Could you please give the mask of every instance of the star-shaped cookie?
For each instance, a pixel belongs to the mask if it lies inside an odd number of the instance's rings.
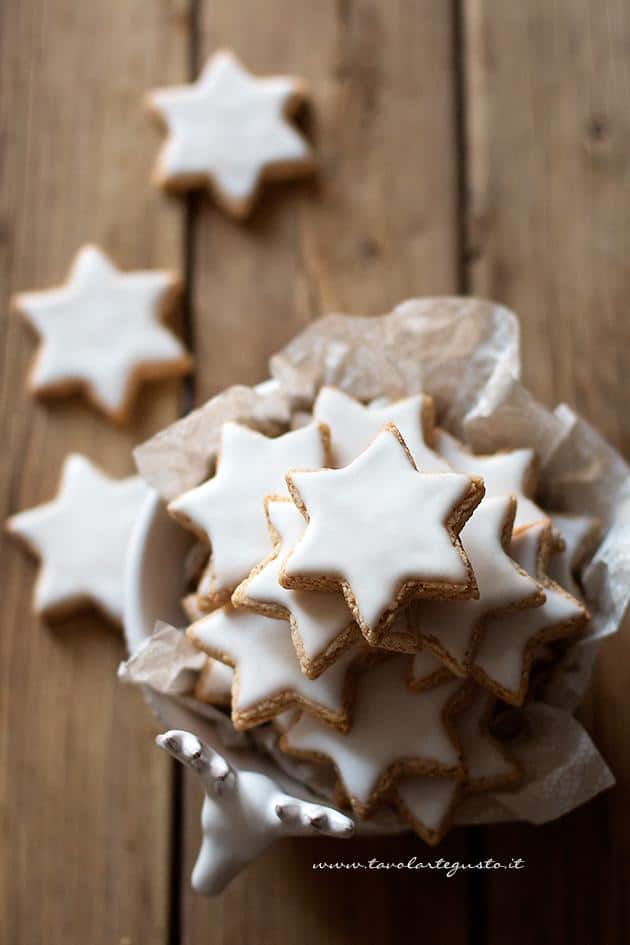
[[[190,370],[192,362],[183,345],[161,322],[179,293],[179,280],[170,273],[159,271],[120,272],[96,246],[87,245],[80,250],[73,263],[67,282],[60,287],[43,291],[20,293],[13,300],[15,308],[25,316],[42,340],[30,377],[30,386],[37,395],[51,396],[80,391],[114,422],[124,422],[138,385],[142,380],[180,375]]]
[[[464,780],[419,776],[402,779],[396,783],[393,796],[396,804],[407,823],[430,845],[436,845],[447,831],[453,811],[463,792],[489,790],[505,787],[518,781],[521,774],[519,766],[502,745],[489,731],[489,722],[495,699],[479,687],[470,687],[470,695],[455,720],[455,727],[466,772]]]
[[[284,560],[304,533],[306,526],[303,516],[288,497],[268,496],[264,502],[274,550],[237,588],[232,596],[232,602],[238,606],[245,606],[267,615],[289,619],[293,641],[303,672],[314,679],[345,650],[362,638],[341,592],[292,591],[279,584],[279,575]]]
[[[451,716],[455,713],[462,688],[461,682],[454,680],[422,693],[414,693],[405,684],[408,668],[408,658],[396,656],[372,666],[359,678],[353,710],[351,729],[344,734],[305,714],[281,737],[281,747],[290,754],[300,757],[332,762],[337,770],[345,793],[358,816],[366,817],[399,777],[415,773],[463,777],[459,749],[453,736]]]
[[[388,425],[359,457],[342,469],[288,472],[286,478],[293,499],[308,523],[303,536],[286,559],[280,571],[280,582],[289,589],[334,591],[341,588],[358,625],[369,643],[377,644],[394,617],[398,608],[411,597],[469,597],[476,593],[475,576],[457,535],[484,493],[481,480],[454,473],[419,473],[396,426]]]
[[[357,658],[357,652],[349,651],[316,680],[308,679],[302,672],[291,639],[287,620],[272,618],[244,609],[226,605],[191,625],[186,632],[195,645],[212,657],[234,668],[232,691],[232,719],[235,729],[246,729],[262,723],[288,708],[298,706],[318,716],[331,725],[343,728],[348,726],[351,695],[351,665]]]
[[[321,388],[313,408],[313,417],[329,426],[331,437],[331,456],[334,467],[346,466],[366,449],[378,432],[389,423],[393,423],[398,429],[418,469],[425,472],[450,471],[449,465],[432,450],[430,445],[433,434],[433,403],[431,397],[421,394],[385,405],[365,406],[337,388],[325,386]]]
[[[574,597],[578,599],[582,599],[582,593],[575,576],[580,569],[595,549],[600,535],[601,525],[598,519],[586,516],[552,514],[551,519],[553,525],[564,542],[564,548],[558,553],[553,555],[548,564],[548,572],[551,578]]]
[[[409,627],[416,630],[420,644],[429,648],[457,675],[468,675],[474,654],[485,625],[491,617],[506,614],[518,609],[540,606],[544,600],[544,594],[536,579],[530,576],[508,555],[516,502],[513,497],[498,498],[485,498],[463,528],[461,536],[476,577],[479,594],[477,599],[466,601],[415,601],[409,607],[407,613]]]
[[[167,126],[169,135],[159,155],[155,174],[158,184],[175,191],[204,185],[210,188],[218,204],[235,218],[244,218],[252,209],[261,181],[265,179],[295,177],[313,171],[315,161],[308,144],[288,120],[306,99],[306,88],[300,80],[289,77],[258,78],[248,73],[230,51],[220,51],[210,58],[196,82],[191,85],[154,90],[148,94],[148,106]]]
[[[544,589],[545,602],[539,607],[522,610],[487,622],[473,661],[472,673],[479,683],[494,692],[506,702],[520,706],[526,697],[530,671],[536,651],[541,644],[574,635],[583,629],[588,619],[588,613],[580,603],[546,575],[547,564],[553,547],[552,524],[543,521],[523,529],[513,537],[510,547],[510,555],[528,574],[537,579]]]
[[[58,494],[52,501],[16,514],[7,521],[7,530],[21,539],[42,560],[34,595],[34,606],[37,613],[49,617],[60,617],[91,603],[118,624],[122,621],[125,559],[128,542],[140,508],[150,491],[140,477],[131,477],[119,480],[111,479],[84,456],[72,453],[65,460]]]
[[[285,473],[292,466],[319,468],[327,464],[327,429],[322,425],[312,424],[272,439],[233,421],[222,426],[220,447],[215,475],[203,484],[185,493],[169,504],[169,510],[176,518],[212,545],[211,572],[214,588],[212,592],[204,588],[204,596],[216,603],[226,602],[236,587],[269,552],[270,542],[264,508],[265,495],[286,492]]]
[[[439,429],[435,431],[435,449],[448,463],[453,470],[483,477],[487,498],[509,495],[515,495],[517,502],[514,529],[546,518],[545,514],[530,497],[536,486],[536,459],[534,451],[528,448],[517,449],[485,455],[473,455],[464,445],[443,430]]]

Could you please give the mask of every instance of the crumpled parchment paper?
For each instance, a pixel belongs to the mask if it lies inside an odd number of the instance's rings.
[[[615,782],[613,776],[584,729],[572,715],[588,685],[599,639],[618,630],[628,608],[630,593],[630,470],[622,458],[598,433],[564,404],[551,411],[536,401],[520,382],[519,326],[516,316],[504,307],[476,299],[448,298],[409,300],[396,307],[391,314],[376,318],[330,315],[315,321],[270,360],[273,381],[258,388],[230,388],[138,448],[135,453],[139,471],[167,501],[206,478],[213,466],[221,423],[232,418],[263,429],[287,425],[292,410],[308,410],[320,386],[330,383],[361,399],[396,398],[424,391],[434,398],[439,424],[465,440],[476,453],[530,445],[536,450],[541,465],[538,501],[550,511],[597,516],[603,524],[603,540],[581,576],[592,619],[590,634],[569,648],[551,678],[542,699],[524,708],[525,734],[508,746],[526,766],[527,776],[517,790],[482,794],[466,800],[456,819],[462,823],[488,823],[519,818],[538,824],[559,817]],[[164,636],[128,661],[126,671],[135,675],[142,666],[142,680],[162,692],[165,685],[178,687],[191,669],[191,655],[169,634],[171,670],[164,666]],[[298,778],[308,778],[303,765],[292,768],[289,757],[284,764]]]

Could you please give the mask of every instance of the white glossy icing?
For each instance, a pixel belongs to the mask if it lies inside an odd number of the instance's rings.
[[[574,597],[581,601],[582,593],[573,574],[581,567],[584,558],[594,546],[599,528],[599,524],[597,519],[585,516],[576,516],[553,514],[551,518],[553,524],[564,540],[565,544],[565,550],[554,555],[550,561],[548,567],[549,576]]]
[[[268,518],[277,542],[274,556],[235,591],[235,598],[244,603],[270,605],[282,608],[290,617],[293,630],[298,636],[307,666],[322,657],[338,637],[354,622],[343,595],[339,592],[292,591],[279,584],[279,574],[284,560],[304,533],[306,526],[304,518],[289,498],[266,501]]]
[[[169,129],[169,136],[160,153],[157,170],[159,178],[165,181],[198,183],[202,178],[212,181],[221,196],[236,204],[250,202],[265,170],[275,165],[296,166],[312,162],[311,152],[305,140],[285,118],[285,110],[302,91],[301,83],[290,77],[258,78],[247,72],[232,53],[222,50],[209,59],[197,81],[189,85],[155,90],[149,94],[149,102],[162,116]]]
[[[90,600],[116,622],[122,621],[124,576],[127,545],[140,508],[149,493],[148,487],[138,476],[118,480],[112,479],[85,457],[78,454],[70,454],[64,462],[59,490],[53,501],[16,514],[7,521],[9,530],[19,536],[34,550],[41,560],[40,572],[35,586],[34,603],[37,612],[44,614],[58,610],[66,610]]]
[[[372,667],[359,680],[353,712],[351,730],[345,734],[336,731],[317,720],[305,715],[284,735],[283,742],[286,748],[300,753],[324,755],[335,763],[349,797],[360,805],[368,804],[380,781],[392,766],[404,760],[425,765],[428,770],[454,771],[459,763],[458,753],[445,726],[443,715],[448,704],[460,688],[459,681],[444,684],[423,692],[413,692],[405,684],[408,667],[408,658],[395,656]]]
[[[96,246],[83,246],[76,256],[67,282],[59,288],[19,294],[15,301],[41,337],[41,343],[31,376],[32,386],[37,392],[82,383],[88,387],[92,398],[104,411],[117,414],[125,407],[134,375],[141,366],[157,365],[167,373],[181,366],[182,371],[188,367],[187,352],[177,338],[159,322],[160,307],[167,292],[172,291],[175,284],[174,277],[167,272],[151,271],[120,272]]]
[[[439,656],[448,655],[456,671],[465,672],[470,656],[470,650],[481,621],[493,612],[519,606],[531,606],[542,601],[537,581],[522,571],[503,549],[502,538],[513,501],[510,497],[498,498],[484,498],[462,530],[461,539],[475,574],[479,592],[479,599],[462,601],[418,601],[411,604],[408,611],[410,624],[419,630],[421,641],[437,652]]]
[[[288,621],[265,616],[243,608],[236,609],[229,605],[213,612],[191,626],[188,632],[193,641],[212,656],[235,664],[237,671],[236,685],[232,692],[232,709],[235,714],[249,711],[261,703],[286,694],[283,704],[277,706],[277,712],[301,701],[306,702],[316,711],[324,711],[342,720],[345,716],[345,687],[348,668],[356,654],[348,652],[314,681],[302,673],[291,639]]]
[[[545,639],[561,636],[577,621],[583,622],[585,611],[579,603],[550,581],[544,581],[545,601],[541,606],[516,612],[488,622],[474,659],[474,666],[482,671],[487,680],[516,697],[521,688],[526,648],[533,638],[545,633]],[[548,526],[541,522],[522,531],[512,539],[510,551],[512,558],[532,576],[536,577],[539,567],[541,548]]]
[[[514,529],[530,524],[546,517],[544,512],[526,495],[527,481],[530,476],[535,457],[534,450],[527,448],[519,449],[488,455],[473,455],[452,436],[442,430],[435,430],[436,451],[449,462],[450,467],[460,472],[483,477],[487,499],[511,494],[517,498],[517,505]]]
[[[471,489],[468,476],[448,473],[427,474],[416,471],[394,432],[386,429],[377,435],[368,448],[349,465],[341,469],[312,472],[290,472],[289,477],[307,509],[310,520],[303,537],[288,557],[283,572],[289,580],[299,578],[313,579],[325,575],[347,584],[356,603],[358,621],[364,633],[371,634],[406,582],[417,581],[466,585],[469,579],[466,567],[452,540],[444,523]]]
[[[231,701],[231,695],[233,679],[233,668],[218,660],[208,657],[199,675],[195,689],[195,697],[202,701],[216,705],[229,705]]]
[[[412,678],[415,683],[422,683],[428,681],[433,674],[444,670],[445,668],[443,661],[427,647],[423,647],[413,655],[412,670]]]
[[[458,786],[456,779],[421,776],[402,780],[397,784],[396,792],[405,809],[404,813],[414,826],[419,825],[422,830],[433,832],[439,832],[456,798]]]
[[[279,836],[323,835],[345,838],[351,836],[354,830],[353,821],[343,813],[331,807],[288,794],[260,770],[236,770],[220,755],[190,732],[172,730],[157,736],[156,743],[189,768],[201,779],[205,792],[201,818],[202,830],[202,844],[192,875],[192,885],[196,891],[206,895],[217,895],[243,867],[257,857]]]
[[[293,466],[319,469],[326,461],[323,439],[318,425],[311,425],[275,438],[270,438],[237,423],[229,422],[222,426],[221,442],[216,474],[203,484],[185,493],[170,504],[168,509],[188,519],[197,530],[207,535],[212,545],[211,565],[216,591],[232,591],[269,552],[271,546],[264,510],[264,497],[271,493],[286,493],[285,471]]]
[[[429,399],[422,394],[389,404],[371,404],[367,407],[348,395],[333,387],[322,387],[318,395],[313,410],[314,417],[329,426],[331,433],[331,444],[333,464],[338,467],[347,465],[365,450],[375,436],[388,423],[394,423],[401,433],[418,469],[425,472],[448,471],[450,467],[426,444],[423,426],[423,411],[427,410]]]

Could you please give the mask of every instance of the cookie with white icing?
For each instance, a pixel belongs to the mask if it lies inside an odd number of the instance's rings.
[[[475,573],[479,595],[477,599],[465,601],[415,601],[407,609],[408,625],[416,631],[419,643],[430,650],[456,675],[465,676],[469,674],[474,654],[486,624],[491,617],[503,616],[521,609],[539,607],[544,601],[544,593],[536,578],[529,575],[509,554],[516,502],[513,497],[485,498],[462,529],[461,538]]]
[[[551,521],[564,542],[564,548],[552,557],[548,564],[548,575],[566,591],[578,600],[582,600],[582,592],[575,577],[596,548],[601,532],[601,524],[598,519],[587,516],[567,515],[552,513]]]
[[[306,524],[300,512],[288,497],[268,496],[265,500],[265,508],[274,551],[236,588],[231,601],[237,606],[245,606],[269,616],[289,619],[293,641],[303,673],[314,679],[344,651],[362,638],[343,595],[338,592],[288,590],[278,582],[283,562],[305,532]]]
[[[461,681],[453,680],[423,693],[414,693],[405,684],[408,668],[408,658],[395,655],[370,667],[358,680],[350,730],[344,734],[309,716],[303,714],[281,739],[281,748],[295,756],[333,763],[354,811],[359,817],[366,817],[400,777],[416,774],[424,774],[463,777],[464,771],[453,727],[452,717],[457,710],[462,691]]]
[[[455,725],[466,773],[463,780],[422,776],[402,779],[395,784],[393,799],[403,818],[420,837],[431,846],[437,844],[448,831],[456,807],[464,793],[503,789],[518,783],[522,775],[520,767],[501,742],[492,735],[489,726],[495,698],[479,687],[470,687],[470,693],[464,706],[455,719]]]
[[[249,73],[230,51],[219,51],[209,59],[197,80],[190,85],[153,90],[147,97],[148,108],[168,127],[168,137],[160,152],[155,171],[156,183],[170,190],[178,191],[207,186],[218,204],[231,216],[242,219],[250,213],[263,180],[297,177],[312,172],[315,166],[313,154],[304,138],[289,120],[306,100],[306,85],[299,79],[282,76],[259,78]]]
[[[431,447],[434,423],[433,401],[430,397],[421,394],[391,403],[365,406],[337,388],[325,386],[320,389],[313,408],[313,417],[330,428],[332,464],[337,467],[346,466],[366,449],[374,438],[387,424],[392,423],[397,427],[418,469],[425,472],[450,471],[449,464],[438,456]]]
[[[121,272],[97,246],[86,245],[77,253],[65,285],[49,290],[20,293],[13,298],[14,306],[34,328],[41,340],[29,381],[32,392],[43,397],[60,396],[79,391],[84,394],[90,402],[117,424],[125,421],[139,385],[144,380],[183,375],[191,369],[192,360],[181,343],[161,322],[170,311],[180,291],[179,279],[171,273],[163,271]]]
[[[291,495],[307,522],[306,531],[284,562],[279,575],[280,583],[289,589],[323,591],[342,590],[355,619],[367,641],[376,645],[395,617],[398,608],[412,597],[439,598],[470,597],[476,593],[475,575],[457,534],[483,496],[483,486],[480,479],[453,473],[419,473],[396,426],[387,425],[360,456],[342,469],[306,471],[290,470],[286,477]]]
[[[58,493],[52,501],[18,513],[7,520],[6,527],[10,533],[20,538],[41,561],[40,569],[34,592],[34,608],[37,613],[48,618],[60,618],[89,604],[94,606],[117,624],[122,622],[124,602],[124,574],[127,546],[140,509],[150,490],[139,476],[113,480],[88,459],[80,454],[69,454],[64,463]]]
[[[234,422],[222,425],[220,446],[215,476],[169,503],[169,513],[212,546],[212,555],[208,569],[209,585],[202,594],[211,606],[227,602],[236,587],[269,552],[270,542],[264,508],[264,499],[267,494],[286,493],[285,473],[291,466],[321,467],[327,464],[327,429],[322,425],[315,424],[272,438]]]
[[[221,661],[208,657],[205,664],[198,677],[194,691],[195,698],[202,702],[212,705],[229,707],[231,703],[231,698],[233,679],[233,669]]]
[[[510,547],[511,557],[529,574],[538,580],[544,590],[546,600],[540,607],[519,611],[487,622],[472,665],[472,673],[479,683],[510,704],[521,705],[526,697],[532,663],[541,644],[574,636],[583,630],[588,620],[588,613],[581,603],[548,577],[545,570],[554,544],[550,522],[540,522],[522,530],[513,537]]]
[[[234,668],[231,694],[232,718],[235,729],[247,729],[269,720],[282,711],[297,706],[339,728],[348,727],[352,692],[351,666],[357,659],[356,651],[349,651],[342,656],[324,673],[315,680],[308,679],[302,672],[292,643],[288,621],[269,617],[241,608],[237,609],[228,604],[189,626],[187,633],[194,644],[213,658]]]
[[[531,498],[535,490],[537,481],[537,469],[536,456],[533,450],[529,448],[501,451],[494,454],[477,455],[472,453],[454,437],[438,428],[435,432],[435,449],[448,463],[453,470],[483,477],[487,498],[515,495],[517,502],[514,529],[547,518],[546,514]]]

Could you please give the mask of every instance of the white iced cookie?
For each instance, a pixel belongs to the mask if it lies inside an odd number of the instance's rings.
[[[441,459],[428,445],[433,434],[433,406],[431,398],[421,394],[389,404],[367,407],[335,387],[322,387],[314,404],[313,416],[330,427],[332,463],[337,467],[346,466],[367,448],[378,432],[389,423],[393,423],[399,430],[418,469],[425,472],[450,471],[448,463]]]
[[[233,668],[215,659],[209,657],[199,675],[194,691],[194,696],[200,701],[211,705],[230,706],[233,678]]]
[[[269,552],[270,544],[263,500],[267,494],[286,493],[285,473],[291,466],[320,467],[326,464],[326,429],[314,424],[275,438],[270,438],[237,423],[229,422],[223,425],[216,472],[208,481],[180,496],[169,505],[169,511],[180,521],[212,545],[211,574],[214,588],[208,588],[204,595],[219,602],[227,600],[235,588]]]
[[[487,498],[513,495],[518,499],[514,524],[514,529],[547,518],[546,513],[529,498],[535,487],[536,480],[535,467],[535,454],[532,449],[526,448],[485,455],[474,455],[457,440],[445,431],[438,429],[435,433],[435,449],[449,464],[451,468],[457,471],[483,477]]]
[[[142,380],[180,375],[190,370],[192,362],[183,345],[161,322],[179,293],[179,280],[169,272],[157,271],[120,272],[99,248],[87,245],[80,250],[73,263],[67,282],[60,287],[44,291],[21,293],[14,297],[14,306],[28,319],[42,340],[30,376],[30,386],[37,395],[50,396],[82,391],[91,402],[115,422],[125,421],[138,385]]]
[[[541,522],[526,528],[513,537],[510,547],[511,557],[529,574],[540,582],[545,591],[545,602],[539,607],[523,610],[488,621],[474,658],[472,671],[478,682],[511,704],[521,705],[526,697],[531,665],[540,644],[574,635],[584,628],[589,615],[580,603],[544,574],[553,540],[550,523]]]
[[[394,800],[403,818],[414,831],[429,845],[436,845],[447,831],[452,811],[459,797],[460,791],[460,782],[453,778],[444,778],[424,776],[401,779],[397,784],[394,793]]]
[[[166,124],[169,134],[159,156],[155,172],[158,183],[166,188],[181,190],[202,186],[210,188],[218,204],[236,219],[245,217],[253,206],[261,181],[265,179],[295,177],[314,170],[314,159],[308,144],[288,120],[306,98],[305,86],[300,80],[290,77],[258,78],[248,73],[230,51],[219,51],[209,59],[197,81],[190,85],[153,90],[148,96],[149,107]]]
[[[280,573],[280,582],[291,589],[332,591],[341,588],[358,625],[368,642],[377,644],[394,617],[399,606],[412,597],[470,597],[476,590],[474,575],[457,534],[483,495],[481,480],[454,473],[422,473],[417,470],[397,428],[392,425],[382,430],[359,457],[342,469],[311,471],[290,470],[286,477],[293,500],[308,521],[306,531],[284,563]]]
[[[235,605],[249,607],[269,616],[289,618],[293,642],[304,673],[314,679],[345,650],[362,638],[341,592],[292,591],[279,584],[279,575],[284,560],[304,533],[306,526],[303,516],[288,497],[270,496],[264,501],[274,550],[233,593],[232,600]]]
[[[408,657],[394,656],[372,667],[359,679],[352,716],[352,725],[347,734],[337,731],[304,714],[281,739],[282,748],[295,756],[333,762],[341,780],[343,789],[357,814],[365,817],[399,777],[416,773],[459,776],[463,774],[459,753],[450,731],[450,716],[455,710],[462,683],[455,680],[421,693],[414,693],[405,684],[408,668]]]
[[[411,603],[407,612],[409,626],[415,628],[420,643],[430,649],[457,675],[468,675],[474,653],[485,624],[491,616],[504,615],[517,609],[541,606],[545,596],[536,579],[528,575],[508,554],[516,500],[510,497],[484,499],[462,530],[461,537],[476,577],[479,594],[478,599],[463,601],[419,601]]]
[[[91,603],[115,622],[122,622],[125,560],[128,542],[140,508],[149,493],[148,487],[138,476],[117,480],[110,478],[84,456],[72,453],[65,459],[58,494],[52,501],[16,514],[7,521],[7,530],[20,538],[42,560],[34,595],[34,606],[37,613],[50,617],[61,616]]]
[[[286,620],[272,618],[247,610],[226,605],[191,625],[186,632],[194,644],[212,657],[235,668],[232,689],[232,721],[236,729],[245,729],[262,723],[288,708],[298,706],[339,727],[347,726],[351,695],[349,669],[357,654],[349,651],[316,680],[308,679],[302,672],[291,639],[289,625]]]
[[[601,530],[600,522],[594,517],[553,514],[551,518],[553,525],[564,541],[565,546],[563,550],[551,558],[548,565],[548,572],[550,577],[565,590],[574,597],[578,599],[582,599],[582,592],[576,580],[575,575],[595,549]]]
[[[444,836],[448,829],[453,811],[463,791],[492,790],[512,784],[519,780],[521,772],[519,766],[502,745],[489,731],[489,722],[495,698],[479,687],[471,688],[470,697],[455,718],[455,729],[459,742],[466,771],[464,782],[451,778],[439,778],[423,776],[401,779],[395,786],[394,799],[403,817],[416,832],[428,843],[434,845]]]

